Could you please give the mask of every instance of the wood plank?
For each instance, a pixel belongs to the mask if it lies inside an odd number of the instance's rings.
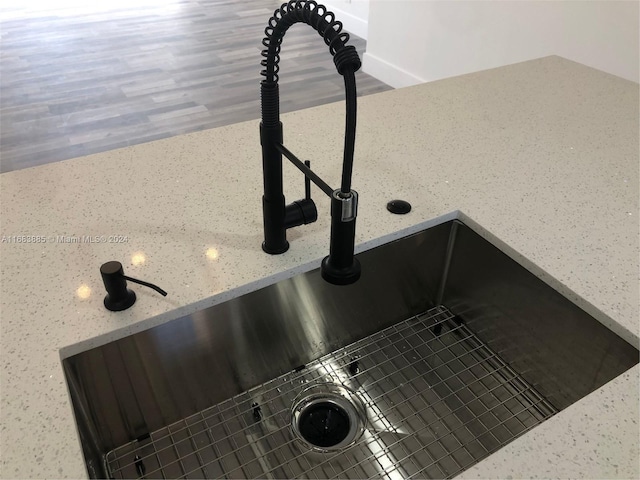
[[[21,0],[5,0],[0,10],[2,23],[0,113],[0,173],[233,123],[259,118],[259,82],[261,42],[268,19],[281,2],[270,0],[180,0],[119,2],[89,6],[76,0],[27,5]],[[281,63],[282,113],[344,99],[342,79],[338,76],[325,44],[315,31],[306,25],[293,25],[285,38]],[[391,89],[386,85],[358,71],[358,94],[363,95]],[[362,55],[366,44],[362,39],[352,36],[352,43]]]

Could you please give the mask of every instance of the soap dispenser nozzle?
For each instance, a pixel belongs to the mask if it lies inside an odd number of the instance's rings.
[[[167,293],[159,287],[150,283],[143,281],[124,275],[123,267],[121,263],[117,261],[111,261],[105,263],[100,267],[100,271],[107,293],[104,299],[104,304],[107,309],[111,311],[122,311],[132,306],[136,300],[135,292],[127,288],[127,280],[153,289],[165,297]]]

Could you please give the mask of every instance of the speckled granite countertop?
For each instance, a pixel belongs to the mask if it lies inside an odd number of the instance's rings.
[[[261,251],[261,166],[257,120],[35,168],[1,175],[1,334],[2,349],[1,394],[1,475],[6,478],[81,477],[86,475],[59,357],[80,351],[195,311],[316,266],[328,250],[329,202],[318,193],[319,222],[290,232],[291,248],[284,256],[268,256]],[[356,243],[358,251],[444,215],[469,217],[506,250],[630,342],[638,345],[638,225],[639,162],[638,85],[557,57],[547,58],[363,98],[359,101],[359,121],[353,187],[361,194]],[[638,477],[638,365],[463,474],[467,477]],[[344,105],[334,104],[284,115],[286,146],[303,158],[311,158],[322,177],[332,184],[339,183]],[[122,260],[129,275],[154,282],[170,292],[167,298],[137,287],[138,301],[128,312],[112,313],[104,309],[99,265],[108,260]],[[302,197],[302,176],[292,167],[284,169],[287,198]],[[408,199],[415,207],[408,216],[391,216],[383,207],[390,198]],[[107,242],[73,243],[62,240],[105,235]],[[42,236],[41,243],[15,243],[13,236]]]

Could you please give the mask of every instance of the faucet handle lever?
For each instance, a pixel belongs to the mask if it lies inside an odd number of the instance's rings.
[[[306,174],[305,177],[305,199],[307,200],[311,200],[311,183],[310,179]],[[305,164],[309,169],[311,164],[310,160],[305,160]]]

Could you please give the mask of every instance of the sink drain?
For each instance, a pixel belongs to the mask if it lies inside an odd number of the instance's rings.
[[[323,448],[333,447],[342,443],[349,435],[351,423],[347,412],[340,406],[328,401],[323,401],[310,406],[300,413],[298,424],[300,436],[310,444]]]
[[[291,413],[292,417],[291,425],[295,436],[311,449],[321,451],[331,451],[343,449],[355,443],[363,433],[366,423],[366,414],[364,406],[355,392],[341,385],[330,383],[322,383],[311,386],[300,393],[294,402]]]

